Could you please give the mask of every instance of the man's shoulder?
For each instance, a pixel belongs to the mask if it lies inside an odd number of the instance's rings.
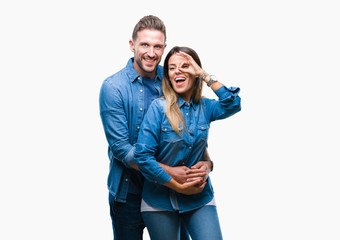
[[[130,78],[136,78],[138,74],[137,73],[132,71],[133,67],[133,63],[132,59],[133,58],[129,59],[125,67],[120,70],[112,75],[108,77],[103,82],[118,88],[121,86],[126,87],[126,85],[129,85],[132,80],[135,80]]]
[[[110,84],[118,85],[122,84],[127,83],[129,79],[128,78],[127,73],[125,68],[122,69],[110,76],[105,79],[104,82],[106,82]]]
[[[125,91],[129,89],[130,89],[131,84],[130,84],[131,82],[125,69],[121,69],[121,70],[108,77],[103,81],[102,88],[105,88],[118,91]]]

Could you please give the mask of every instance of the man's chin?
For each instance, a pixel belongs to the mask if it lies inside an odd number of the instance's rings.
[[[156,70],[156,66],[145,66],[144,65],[143,70],[148,73],[152,73]]]

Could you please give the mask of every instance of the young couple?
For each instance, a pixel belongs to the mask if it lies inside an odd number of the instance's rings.
[[[212,121],[226,118],[240,111],[239,88],[227,88],[202,69],[201,62],[196,52],[188,47],[175,47],[169,51],[164,62],[164,69],[159,65],[166,46],[166,31],[163,22],[155,16],[145,16],[135,26],[130,43],[130,48],[134,55],[123,69],[105,80],[100,91],[100,112],[104,129],[109,146],[110,171],[108,181],[110,210],[115,239],[142,239],[144,226],[146,226],[152,240],[164,240],[189,239],[188,233],[193,240],[222,239],[222,235],[215,204],[213,190],[208,174],[213,167],[206,149],[209,128]],[[202,98],[202,88],[205,83],[216,93],[218,100]]]

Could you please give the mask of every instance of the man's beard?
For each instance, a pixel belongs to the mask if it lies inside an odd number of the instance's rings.
[[[147,73],[151,73],[154,72],[158,64],[156,64],[152,70],[146,70],[143,66],[142,62],[138,59],[136,57],[136,60],[135,60],[137,64],[141,70]],[[156,61],[158,60],[156,59],[155,59]]]

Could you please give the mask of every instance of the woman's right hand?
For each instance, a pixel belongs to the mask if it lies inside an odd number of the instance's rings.
[[[166,186],[174,190],[179,193],[181,193],[187,195],[191,195],[199,193],[203,190],[206,184],[202,179],[198,179],[194,181],[183,183],[181,184],[177,182],[173,179],[171,179],[168,183],[164,184]]]
[[[196,78],[197,77],[202,76],[200,75],[204,72],[203,70],[195,61],[190,55],[184,52],[181,51],[176,53],[177,55],[181,56],[187,60],[187,61],[182,63],[178,68],[180,71],[188,73]]]

